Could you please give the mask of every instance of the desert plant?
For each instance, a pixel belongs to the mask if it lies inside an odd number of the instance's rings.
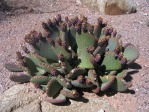
[[[126,81],[125,78],[127,76],[129,65],[133,63],[137,59],[139,55],[139,51],[135,46],[131,44],[123,45],[120,38],[117,34],[116,30],[110,26],[107,25],[107,21],[105,23],[101,17],[97,19],[97,24],[93,25],[88,22],[86,17],[75,17],[71,19],[65,16],[65,20],[61,20],[61,15],[57,15],[53,20],[48,19],[48,22],[43,22],[42,24],[43,30],[41,34],[35,31],[31,31],[25,38],[25,42],[32,46],[34,48],[34,52],[31,52],[25,45],[21,46],[25,54],[24,56],[21,52],[17,52],[17,64],[11,63],[6,64],[4,67],[12,72],[22,72],[24,71],[28,74],[18,75],[14,75],[10,76],[10,80],[21,83],[31,82],[46,92],[49,98],[45,99],[51,103],[61,103],[66,101],[66,97],[71,99],[80,97],[80,95],[77,88],[83,88],[92,90],[94,93],[98,93],[102,91],[106,91],[109,87],[113,89],[120,92],[126,91],[131,85],[131,83]]]

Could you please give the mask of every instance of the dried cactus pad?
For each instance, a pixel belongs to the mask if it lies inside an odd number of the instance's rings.
[[[93,25],[88,22],[87,17],[83,17],[85,16],[70,18],[66,17],[63,19],[59,13],[57,16],[52,19],[50,19],[46,22],[42,22],[43,31],[39,32],[33,31],[26,35],[24,39],[26,43],[21,46],[23,51],[17,51],[16,54],[17,60],[16,64],[12,63],[5,64],[5,68],[12,72],[16,73],[10,76],[10,80],[20,83],[25,83],[30,82],[34,84],[36,88],[38,88],[44,91],[44,96],[43,94],[42,99],[50,103],[55,104],[66,102],[68,98],[73,99],[81,97],[84,90],[97,94],[100,92],[118,91],[120,92],[127,91],[131,85],[131,80],[129,83],[127,80],[127,74],[129,67],[128,65],[132,64],[139,56],[139,51],[134,45],[130,44],[126,46],[123,46],[117,33],[115,29],[110,26],[108,26],[107,22],[103,22],[103,20],[100,16],[97,20],[97,24]],[[19,75],[17,72],[22,72]],[[31,47],[25,47],[29,45]]]
[[[20,67],[13,63],[7,63],[6,65],[5,63],[5,68],[12,72],[23,72],[23,71]]]
[[[31,77],[29,75],[23,74],[14,74],[10,76],[10,80],[15,81],[13,82],[24,83],[29,82]]]

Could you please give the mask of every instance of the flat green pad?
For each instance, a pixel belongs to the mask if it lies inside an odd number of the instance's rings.
[[[67,88],[71,88],[72,86],[70,82],[71,81],[69,81],[65,78],[60,77],[62,78],[56,77],[58,78],[54,78],[64,87]]]
[[[57,55],[55,54],[52,48],[52,46],[46,39],[42,41],[40,40],[37,44],[37,45],[39,49],[40,50],[36,49],[37,53],[43,57],[47,58],[47,60],[51,60],[56,62],[58,59]]]
[[[58,56],[59,54],[63,54],[66,59],[70,59],[71,55],[71,54],[66,51],[62,46],[58,45],[57,44],[54,48],[52,45],[52,49],[54,53]]]
[[[49,81],[50,79],[51,81],[51,78],[46,76],[35,76],[31,78],[30,82],[41,85],[46,85]]]
[[[31,59],[33,63],[47,72],[51,73],[51,71],[56,69],[56,67],[52,66],[51,65],[44,62],[39,58],[38,59],[38,55],[36,54],[30,54],[29,57],[30,61]]]
[[[72,68],[67,60],[66,58],[64,62],[65,62],[65,65],[67,69],[66,68],[66,73],[69,73],[72,69]]]
[[[35,64],[30,58],[26,57],[24,59],[25,65],[28,67],[24,67],[28,69],[26,69],[29,75],[34,76],[35,76],[37,72],[38,72],[37,67]]]
[[[121,92],[123,92],[127,90],[129,86],[127,82],[123,79],[118,79],[116,80],[115,80],[111,87],[113,89],[116,91]]]
[[[18,66],[14,63],[8,63],[4,65],[6,69],[12,72],[23,72],[23,70]]]
[[[94,85],[91,84],[81,83],[77,80],[73,80],[72,82],[71,80],[71,84],[75,87],[80,88],[90,88]]]
[[[67,77],[69,78],[67,79],[73,79],[85,73],[87,71],[85,69],[79,68],[75,68],[71,70]]]
[[[40,60],[48,64],[50,63],[47,61],[47,58],[43,57],[36,53],[30,53],[28,56],[28,58],[32,59],[33,62],[36,62],[37,61],[38,62],[36,58],[38,58],[38,60]],[[35,64],[36,64],[37,63],[35,63]]]
[[[75,40],[76,36],[76,30],[74,26],[71,26],[71,27],[68,32],[68,34],[70,45],[72,49],[75,48],[76,44],[76,38]]]
[[[106,51],[105,57],[102,63],[103,64],[101,65],[106,67],[106,70],[109,70],[107,71],[112,70],[118,70],[122,67],[119,59],[117,58],[115,58],[115,56],[114,52],[110,51],[108,51],[107,53]]]
[[[58,26],[54,26],[56,27],[50,28],[50,36],[53,40],[57,40],[55,39],[60,36],[60,31]]]
[[[106,90],[111,86],[115,79],[115,76],[106,75],[104,76],[100,76],[100,78],[102,82],[101,87],[101,91],[105,91]]]
[[[58,94],[58,93],[62,88],[61,84],[55,79],[52,79],[48,82],[46,92],[49,97],[53,97]]]
[[[42,61],[39,57],[40,55],[32,53],[31,52],[28,56],[29,59],[33,61],[34,64],[38,66],[41,61],[42,63]]]
[[[124,50],[124,54],[123,52],[124,57],[128,58],[127,59],[127,62],[130,63],[135,61],[139,56],[139,50],[133,45],[132,44],[128,45]]]
[[[122,79],[126,77],[127,75],[127,70],[123,70],[119,72],[118,72],[116,76],[117,79],[121,79],[122,77]]]
[[[94,65],[92,64],[90,58],[91,60],[91,54],[88,53],[86,49],[82,49],[81,51],[80,49],[79,55],[78,53],[80,60],[81,58],[81,61],[79,65],[80,69],[81,68],[91,69],[94,68]]]
[[[95,39],[93,35],[88,33],[83,33],[82,31],[81,35],[77,33],[76,37],[77,47],[78,45],[77,53],[80,53],[80,50],[90,48],[88,47],[95,46]]]
[[[106,47],[110,50],[108,51],[114,51],[116,48],[117,46],[118,48],[119,42],[117,38],[111,37],[108,42],[108,46]]]
[[[69,98],[78,98],[79,97],[79,93],[75,90],[70,90],[66,88],[64,88],[61,90],[61,94]]]
[[[35,73],[35,75],[40,76],[45,74],[47,72],[43,69],[38,67],[36,67],[38,72]]]
[[[17,75],[19,74],[14,74],[10,76],[10,80],[15,81],[13,82],[24,83],[29,82],[31,77],[29,75],[21,74]]]
[[[46,101],[53,104],[57,104],[62,103],[66,101],[66,97],[64,95],[60,94],[58,94],[60,95],[55,98],[53,98],[49,97],[45,99]]]

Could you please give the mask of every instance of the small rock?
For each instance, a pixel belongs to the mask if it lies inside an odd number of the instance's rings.
[[[79,5],[81,5],[81,1],[80,0],[76,0],[76,4]]]
[[[3,90],[3,87],[1,83],[0,84],[0,94]]]
[[[146,13],[143,14],[144,16],[148,16],[148,14]]]
[[[144,23],[140,21],[138,22],[142,25]]]
[[[102,13],[110,15],[119,15],[129,13],[135,13],[137,11],[136,8],[136,4],[132,2],[134,1],[130,0],[76,0],[76,3],[80,3],[87,6],[92,8],[93,9],[97,10]]]
[[[66,106],[59,106],[53,105],[47,102],[40,99],[41,97],[41,91],[38,89],[32,87],[31,85],[19,84],[20,85],[16,85],[5,91],[4,93],[0,94],[0,112],[11,112],[9,111],[16,112],[84,112],[85,109],[85,112],[95,112],[98,110],[99,110],[98,112],[116,112],[116,110],[105,100],[103,100],[99,97],[88,97],[88,103],[73,101],[74,100],[70,100],[70,105]],[[33,91],[28,91],[30,89]],[[35,94],[34,91],[37,91]]]
[[[102,109],[101,109],[97,112],[106,112]]]

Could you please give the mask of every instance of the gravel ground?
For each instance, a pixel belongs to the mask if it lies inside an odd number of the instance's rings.
[[[147,27],[146,22],[149,18],[149,2],[146,0],[135,0],[136,4],[137,2],[138,9],[137,13],[125,15],[113,16],[103,15],[84,6],[79,6],[75,4],[73,1],[66,2],[69,7],[57,12],[58,11],[48,13],[32,14],[34,13],[28,14],[12,14],[8,13],[8,14],[0,12],[0,40],[1,38],[0,45],[0,92],[2,92],[10,87],[15,84],[9,80],[9,77],[12,73],[9,72],[3,68],[3,64],[12,61],[10,62],[15,62],[15,52],[20,49],[20,45],[23,43],[23,39],[26,34],[30,32],[28,31],[35,30],[40,31],[41,29],[41,22],[43,21],[47,21],[47,19],[54,16],[59,13],[61,13],[63,17],[64,16],[66,15],[70,17],[72,16],[79,15],[83,15],[88,17],[91,23],[95,23],[97,17],[102,16],[110,24],[115,28],[117,29],[118,33],[122,35],[122,40],[126,42],[130,42],[135,45],[137,46],[140,51],[140,57],[132,67],[133,68],[138,69],[139,72],[138,72],[131,76],[133,79],[133,84],[134,84],[130,91],[126,93],[120,93],[109,95],[104,95],[102,96],[112,104],[118,111],[119,112],[148,112],[149,110],[149,73],[149,27]],[[65,3],[56,7],[60,8],[65,5]]]

